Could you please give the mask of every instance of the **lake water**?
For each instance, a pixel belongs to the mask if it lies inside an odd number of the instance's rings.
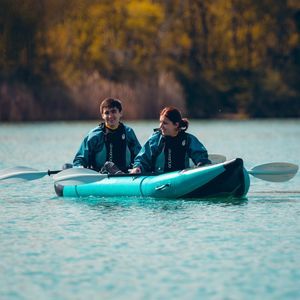
[[[55,195],[52,179],[48,176],[39,180],[15,185],[0,185],[0,299],[205,299],[300,299],[300,173],[287,183],[270,183],[252,177],[250,190],[246,199],[240,200],[219,199],[214,201],[154,200],[134,198],[116,198],[62,199]],[[192,121],[189,132],[195,134],[206,146],[209,152],[226,155],[228,159],[242,157],[248,169],[262,163],[282,161],[300,164],[300,120],[269,120],[265,121]],[[0,124],[0,169],[21,165],[32,167],[39,170],[58,169],[66,162],[71,162],[83,137],[97,122],[78,122],[68,123]],[[130,122],[141,142],[145,142],[157,122]]]

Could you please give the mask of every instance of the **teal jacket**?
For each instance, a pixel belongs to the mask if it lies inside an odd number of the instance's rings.
[[[158,130],[151,136],[142,148],[139,153],[135,158],[133,167],[140,167],[142,172],[157,172],[159,173],[164,172],[165,159],[164,148],[165,143],[164,140],[165,139],[160,130]],[[203,144],[193,135],[185,132],[186,138],[186,147],[185,164],[185,168],[190,168],[190,158],[195,165],[199,164],[210,164],[207,151]]]
[[[91,130],[86,137],[85,137],[78,150],[73,161],[73,166],[78,167],[92,168],[98,171],[100,170],[106,161],[107,153],[105,145],[105,128],[104,124],[100,124],[99,126]],[[140,152],[141,146],[132,128],[129,127],[123,124],[125,129],[126,143],[126,167],[131,168],[135,156]]]

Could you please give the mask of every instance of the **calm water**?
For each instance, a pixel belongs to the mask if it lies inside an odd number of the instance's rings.
[[[51,178],[47,177],[40,180],[16,185],[0,185],[0,299],[212,299],[300,299],[300,173],[292,181],[285,183],[270,183],[251,177],[251,187],[247,199],[237,200],[168,201],[131,198],[115,199],[62,199],[55,196]],[[266,162],[285,161],[300,164],[300,120],[284,121],[225,121],[193,122],[189,131],[198,136],[211,153],[225,154],[228,158],[243,157],[247,169]],[[30,166],[43,171],[60,168],[63,163],[70,162],[82,139],[89,129],[95,126],[96,122],[76,123],[0,124],[0,169],[20,165]],[[131,122],[141,142],[145,142],[156,122]]]

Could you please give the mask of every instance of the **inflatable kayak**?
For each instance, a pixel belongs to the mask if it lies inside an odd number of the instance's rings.
[[[100,174],[101,179],[91,183],[84,184],[64,185],[58,182],[55,183],[55,190],[58,196],[69,197],[85,197],[89,196],[104,197],[127,196],[162,198],[170,198],[174,199],[181,198],[196,198],[219,197],[242,197],[246,195],[248,191],[250,183],[248,172],[244,169],[243,160],[239,158],[233,160],[218,164],[172,172],[158,175],[128,174],[116,174],[114,175]]]

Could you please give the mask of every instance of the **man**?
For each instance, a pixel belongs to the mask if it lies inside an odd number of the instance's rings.
[[[100,113],[104,122],[97,127],[91,130],[84,139],[73,161],[73,166],[78,167],[91,168],[99,172],[106,162],[113,162],[121,171],[126,172],[131,168],[135,157],[139,152],[141,148],[141,146],[132,128],[129,127],[120,122],[122,115],[122,105],[119,100],[111,98],[105,98],[100,105]]]

